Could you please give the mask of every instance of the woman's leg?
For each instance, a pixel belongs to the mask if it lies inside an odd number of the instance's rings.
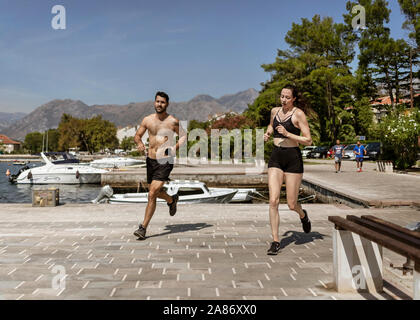
[[[302,173],[291,173],[285,172],[284,175],[285,175],[285,179],[287,198],[287,202],[289,209],[294,211],[298,213],[301,219],[305,218],[305,214],[301,206],[298,202],[299,189],[300,187],[303,175]]]
[[[273,241],[279,242],[279,225],[280,219],[278,210],[279,202],[281,187],[283,183],[284,174],[282,170],[278,168],[272,167],[268,169],[268,175],[269,197],[269,215]]]

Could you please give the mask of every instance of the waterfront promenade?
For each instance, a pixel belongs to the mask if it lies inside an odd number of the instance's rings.
[[[420,212],[415,202],[410,205],[362,208],[352,208],[342,204],[304,204],[312,221],[312,232],[304,235],[297,215],[289,211],[286,205],[280,205],[280,230],[282,250],[277,256],[267,256],[266,252],[271,241],[267,204],[223,204],[180,205],[176,217],[170,217],[166,204],[158,204],[145,241],[139,241],[132,234],[143,217],[145,205],[75,204],[63,204],[57,207],[33,207],[29,204],[0,204],[0,299],[236,299],[240,300],[263,299],[412,299],[412,274],[403,275],[400,269],[389,266],[400,267],[406,259],[384,248],[384,292],[380,294],[338,294],[332,287],[332,235],[333,225],[328,220],[329,215],[373,215],[403,226],[420,220]],[[377,173],[367,166],[365,172],[355,173],[353,161],[343,163],[344,173],[335,174],[332,164],[309,164],[305,166],[305,178],[312,179],[348,194],[372,197],[379,202],[389,198],[407,200],[404,185],[414,189],[419,188],[418,176]],[[358,194],[361,180],[371,187],[362,195]],[[407,179],[397,187],[392,182]],[[382,188],[383,192],[377,192],[375,188]]]
[[[331,197],[334,197],[334,193],[341,195],[359,202],[366,206],[385,207],[414,205],[415,206],[420,206],[420,174],[385,173],[376,171],[376,164],[372,162],[365,162],[363,165],[363,172],[356,172],[356,165],[355,161],[342,161],[342,172],[335,174],[334,164],[334,160],[306,160],[304,179],[307,183],[332,191]]]

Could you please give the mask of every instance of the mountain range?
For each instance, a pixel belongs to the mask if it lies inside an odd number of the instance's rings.
[[[21,119],[27,115],[26,113],[16,112],[18,113],[10,113],[0,112],[0,132],[4,129],[5,129],[11,125],[15,122]]]
[[[93,105],[89,106],[82,101],[69,99],[61,100],[56,99],[40,106],[32,112],[28,114],[20,114],[20,118],[15,116],[15,120],[9,120],[12,125],[0,127],[0,133],[4,134],[13,139],[23,141],[27,134],[34,131],[43,132],[49,129],[57,128],[63,113],[66,113],[78,118],[90,118],[94,116],[101,115],[103,119],[113,122],[119,128],[138,125],[144,117],[154,112],[153,101],[131,103],[124,105],[109,104],[103,105]],[[231,111],[242,113],[255,100],[258,95],[256,90],[251,88],[247,90],[239,92],[235,94],[225,95],[218,99],[209,95],[201,94],[186,102],[170,102],[168,109],[168,113],[173,115],[180,120],[191,120],[206,121],[210,115]],[[0,112],[0,124],[2,118]]]

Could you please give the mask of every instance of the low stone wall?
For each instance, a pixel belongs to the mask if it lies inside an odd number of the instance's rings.
[[[301,187],[306,194],[315,194],[318,201],[325,203],[341,203],[353,208],[368,208],[370,204],[366,201],[352,197],[328,188],[311,182],[307,180],[303,179],[302,182]]]

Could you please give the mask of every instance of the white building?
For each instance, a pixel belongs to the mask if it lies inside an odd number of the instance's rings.
[[[119,141],[119,143],[126,137],[134,137],[139,127],[138,125],[134,126],[130,126],[123,128],[117,130],[117,137]],[[148,139],[148,132],[146,131],[142,138],[143,143],[146,144],[146,143]]]
[[[8,137],[5,135],[1,134],[0,137],[0,150],[1,150],[5,153],[9,153],[20,149],[21,143],[13,140]]]

